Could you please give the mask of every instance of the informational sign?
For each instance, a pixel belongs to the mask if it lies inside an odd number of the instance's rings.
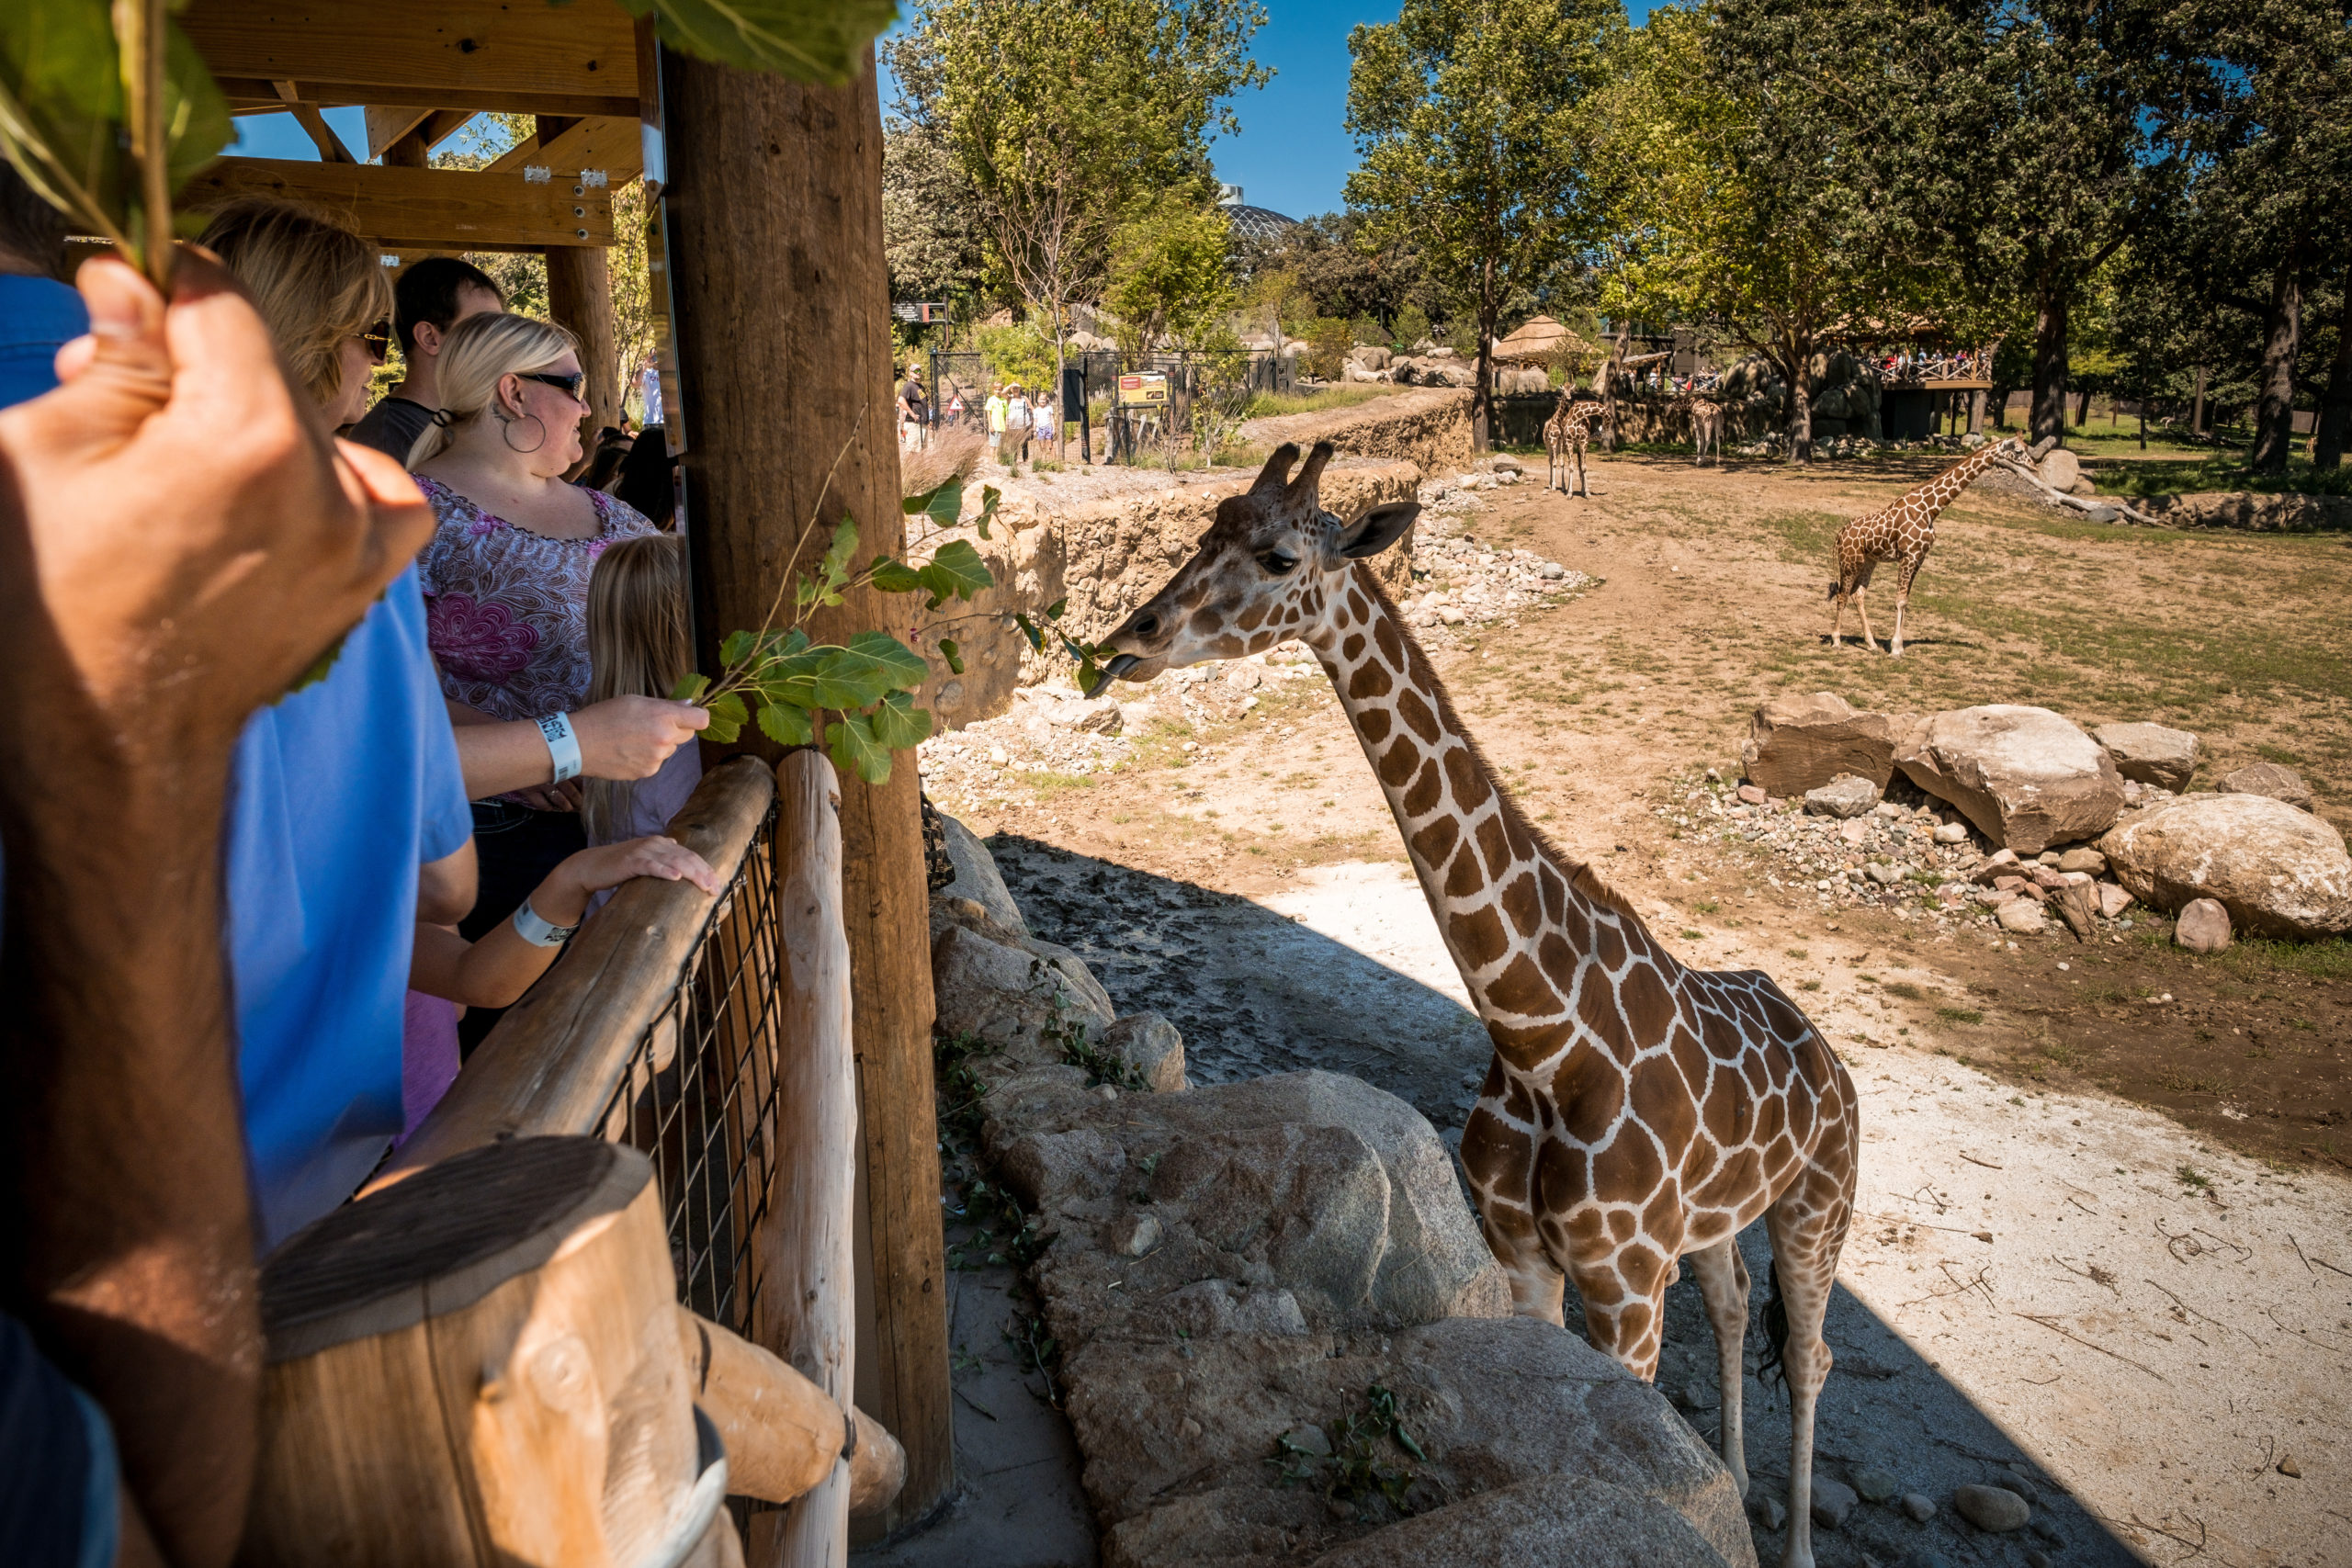
[[[901,302],[892,304],[893,316],[899,321],[920,324],[933,324],[948,321],[948,306],[944,302]]]
[[[1164,408],[1169,402],[1168,377],[1164,373],[1146,372],[1121,375],[1118,378],[1117,405],[1122,408]]]

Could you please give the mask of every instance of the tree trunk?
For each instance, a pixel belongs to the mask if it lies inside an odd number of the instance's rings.
[[[845,513],[861,525],[860,559],[903,547],[889,370],[892,356],[881,219],[881,128],[872,54],[856,84],[833,90],[716,65],[662,51],[671,182],[662,197],[677,321],[689,546],[699,668],[715,671],[718,641],[730,631],[759,627],[804,531],[826,537]],[[871,1303],[860,1303],[858,1402],[901,1439],[908,1454],[908,1483],[879,1523],[885,1530],[926,1515],[954,1483],[939,1165],[933,1097],[928,908],[914,758],[902,755],[884,786],[844,780],[841,813],[852,987]],[[905,603],[862,590],[808,623],[819,641],[842,641],[862,629],[905,630]],[[774,754],[753,728],[741,749]],[[801,570],[821,552],[803,546]]]
[[[2065,402],[2069,369],[2068,346],[2070,299],[2066,288],[2048,280],[2043,281],[2036,320],[2031,406],[2028,434],[2035,443],[2053,436],[2063,445],[2065,430]]]
[[[2089,389],[2084,388],[2076,393],[2076,409],[2073,423],[2077,429],[2082,428],[2086,425],[2092,394]]]
[[[2201,365],[2196,368],[2192,398],[2191,421],[2191,435],[2203,435],[2205,428],[2205,413],[2208,368]]]
[[[2315,468],[2335,468],[2341,465],[2348,434],[2352,434],[2352,279],[2347,279],[2345,290],[2345,305],[2339,312],[2336,352],[2332,366],[2330,380],[2323,398],[2312,446],[2312,461]]]
[[[2300,268],[2291,262],[2281,266],[2276,277],[2269,307],[2266,311],[2255,436],[2248,461],[2253,471],[2275,474],[2284,472],[2292,446],[2295,357],[2299,347],[2301,298]]]
[[[583,399],[590,406],[583,434],[584,455],[594,457],[595,431],[619,423],[622,399],[607,251],[599,247],[551,247],[546,251],[549,318],[571,331],[580,342],[580,361],[584,374]]]
[[[1478,318],[1478,343],[1476,352],[1471,415],[1473,450],[1479,453],[1487,450],[1491,445],[1492,419],[1491,353],[1496,313],[1491,304],[1482,299]]]
[[[1786,368],[1786,383],[1791,402],[1787,426],[1790,442],[1789,463],[1810,462],[1812,455],[1809,373],[1812,349],[1809,334],[1800,334],[1792,340],[1792,352]]]

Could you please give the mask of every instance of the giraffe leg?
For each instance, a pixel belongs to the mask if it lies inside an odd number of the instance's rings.
[[[1856,588],[1853,594],[1854,602],[1860,619],[1864,646],[1872,652],[1880,651],[1868,618],[1866,596],[1868,586],[1864,584]]]
[[[1701,1291],[1718,1349],[1722,1427],[1719,1451],[1743,1500],[1747,1493],[1749,1479],[1744,1458],[1743,1401],[1744,1386],[1744,1337],[1747,1322],[1750,1280],[1735,1235],[1687,1256]]]
[[[1842,648],[1842,623],[1847,605],[1847,596],[1842,589],[1833,596],[1833,624],[1829,645],[1834,649]]]
[[[1674,1273],[1669,1260],[1659,1258],[1637,1242],[1625,1252],[1588,1261],[1571,1261],[1569,1271],[1581,1299],[1589,1343],[1645,1382],[1654,1381],[1662,1347],[1665,1291]],[[1638,1249],[1644,1260],[1638,1270],[1628,1267],[1628,1255]]]
[[[1810,1540],[1810,1509],[1816,1404],[1834,1359],[1821,1334],[1850,1210],[1850,1162],[1844,1180],[1825,1165],[1811,1163],[1768,1212],[1767,1222],[1773,1249],[1775,1279],[1785,1323],[1782,1368],[1792,1404],[1788,1539],[1781,1568],[1815,1568]]]
[[[1907,601],[1907,591],[1902,591],[1897,593],[1895,616],[1889,650],[1890,657],[1900,657],[1903,650],[1903,625]]]
[[[1464,1124],[1463,1143],[1464,1170],[1483,1173],[1472,1176],[1472,1196],[1485,1238],[1510,1281],[1515,1314],[1564,1325],[1564,1277],[1544,1243],[1532,1202],[1537,1134],[1515,1123],[1500,1111],[1506,1092],[1499,1063],[1491,1065],[1482,1098]]]

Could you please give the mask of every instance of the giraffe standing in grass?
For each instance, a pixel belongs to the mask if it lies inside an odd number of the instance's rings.
[[[1905,608],[1914,581],[1934,543],[1935,522],[1942,511],[1995,460],[2037,459],[2051,443],[2045,442],[2029,453],[2021,440],[2013,436],[1986,446],[1925,484],[1912,490],[1887,507],[1846,524],[1836,536],[1837,578],[1828,584],[1828,595],[1835,604],[1830,646],[1842,647],[1842,619],[1849,599],[1860,614],[1865,645],[1874,652],[1878,648],[1867,617],[1866,591],[1877,563],[1899,562],[1895,618],[1889,656],[1901,656]]]
[[[1724,1463],[1745,1495],[1741,1358],[1750,1284],[1736,1234],[1761,1216],[1773,1250],[1772,1307],[1765,1315],[1793,1406],[1785,1568],[1808,1568],[1814,1410],[1832,1359],[1820,1333],[1853,1202],[1859,1135],[1856,1090],[1837,1055],[1794,1002],[1760,971],[1705,972],[1684,967],[1646,928],[1627,899],[1533,829],[1464,731],[1428,660],[1364,563],[1402,536],[1419,509],[1409,502],[1378,506],[1346,523],[1319,508],[1318,480],[1332,446],[1319,443],[1301,465],[1296,446],[1278,448],[1248,492],[1224,501],[1196,555],[1103,642],[1108,679],[1148,680],[1163,670],[1247,655],[1295,637],[1314,650],[1335,686],[1387,798],[1425,894],[1495,1048],[1460,1148],[1487,1241],[1507,1270],[1519,1313],[1563,1323],[1565,1281],[1575,1281],[1591,1343],[1647,1381],[1657,1369],[1666,1291],[1690,1258],[1718,1346]]]
[[[1709,399],[1698,398],[1690,405],[1695,466],[1702,463],[1711,451],[1719,466],[1721,459],[1721,442],[1724,426],[1724,410],[1720,404]]]
[[[1576,479],[1587,499],[1591,494],[1585,465],[1586,451],[1596,438],[1605,414],[1601,404],[1577,398],[1573,389],[1563,389],[1543,432],[1547,457],[1547,489],[1557,488],[1566,494],[1577,493],[1567,483],[1568,461],[1573,457]]]

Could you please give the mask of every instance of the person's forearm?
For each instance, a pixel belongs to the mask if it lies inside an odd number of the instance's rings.
[[[493,721],[458,723],[454,730],[467,798],[479,800],[551,783],[553,764],[548,740],[535,723]]]
[[[167,1559],[178,1565],[226,1563],[241,1529],[255,1451],[261,1345],[221,921],[219,840],[230,761],[227,745],[202,738],[129,747],[83,743],[104,726],[94,715],[78,735],[31,734],[0,724],[0,831],[6,837],[6,942],[0,963],[0,1137],[12,1190],[40,1198],[2,1214],[10,1308],[28,1319],[62,1367],[105,1407],[115,1427],[125,1481]]]
[[[458,962],[452,999],[469,1007],[501,1008],[511,1006],[550,967],[562,950],[559,947],[542,947],[524,940],[510,919],[503,921],[468,948]]]

